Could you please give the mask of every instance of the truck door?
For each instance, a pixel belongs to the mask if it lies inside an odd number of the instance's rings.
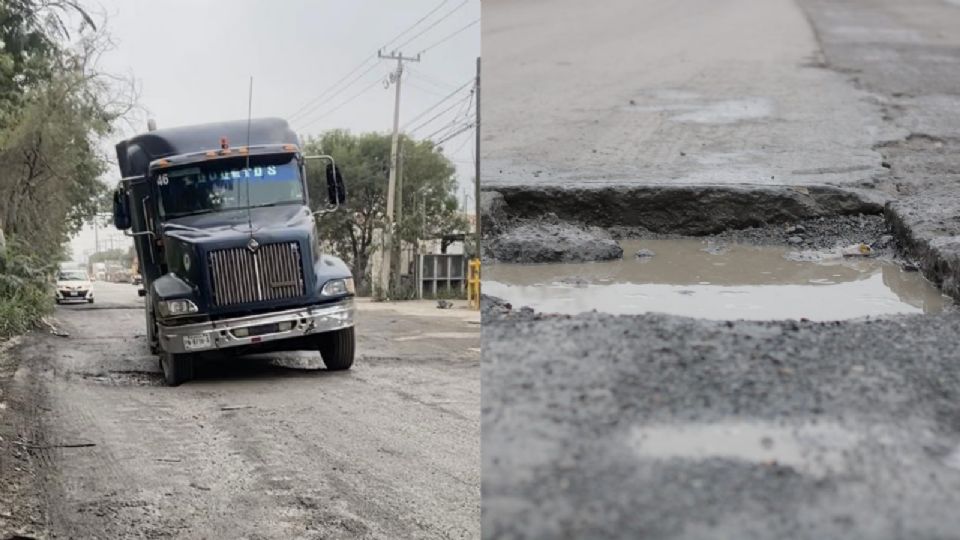
[[[140,265],[140,271],[145,283],[149,283],[163,274],[161,264],[162,260],[156,244],[159,237],[155,213],[152,206],[151,192],[149,183],[144,176],[129,180],[128,189],[129,195],[132,233],[136,234],[133,238]],[[140,234],[148,231],[154,234]]]

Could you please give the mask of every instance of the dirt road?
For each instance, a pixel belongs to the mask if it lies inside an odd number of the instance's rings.
[[[143,337],[143,314],[133,285],[100,283],[97,304],[58,307],[56,317],[68,337],[34,333],[7,352],[3,365],[10,368],[15,356],[20,366],[3,381],[3,457],[0,472],[9,482],[0,501],[11,506],[0,513],[0,530],[39,536],[81,538],[479,538],[479,315],[464,309],[439,310],[429,303],[389,304],[360,303],[358,319],[358,359],[351,372],[327,373],[317,354],[293,353],[217,362],[198,367],[197,379],[176,388],[163,387],[156,359],[148,353]]]

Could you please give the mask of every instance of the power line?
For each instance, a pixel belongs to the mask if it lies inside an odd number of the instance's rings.
[[[381,82],[380,79],[372,80],[372,83],[340,104],[317,117],[308,123],[301,126],[304,129],[315,124],[320,120],[326,117],[340,109],[347,104],[355,100]]]
[[[451,84],[444,82],[432,77],[421,71],[412,69],[412,67],[408,67],[407,71],[426,82],[448,93],[454,87]]]
[[[479,17],[465,26],[443,38],[429,46],[421,50],[419,54],[425,53],[429,50],[444,43],[464,31],[471,27],[480,22],[480,18]]]
[[[411,119],[405,124],[404,129],[418,120],[454,96],[474,82],[472,78],[451,92],[443,98],[418,114]]]
[[[440,18],[433,22],[432,24],[401,44],[396,46],[397,50],[401,48],[418,38],[428,31],[437,26],[441,22],[457,11],[469,2],[469,0],[463,0],[463,1]]]
[[[325,89],[319,94],[306,102],[292,114],[287,117],[291,120],[302,115],[303,111],[321,99],[340,84],[362,68],[372,59],[376,59],[376,55],[371,55],[364,60],[346,75],[330,86]]]
[[[415,127],[409,130],[409,133],[412,134],[418,131],[424,127],[428,125],[439,117],[448,112],[462,103],[466,102],[469,96],[467,96],[460,100],[453,103],[449,106]],[[459,118],[459,112],[457,116]]]
[[[411,30],[429,17],[449,2],[451,0],[443,0],[426,14],[411,25],[406,29],[396,36],[385,43],[380,49],[387,49],[391,43],[395,41]]]
[[[366,65],[371,60],[376,60],[378,56],[374,54],[365,58],[354,68],[343,77],[316,96],[310,99],[287,118],[291,120],[302,115],[302,112],[325,96],[331,91]],[[380,49],[386,49],[393,42],[405,35],[416,27],[451,1],[449,0],[443,0],[425,15],[416,21],[394,37],[386,42]],[[352,81],[348,86],[354,82]]]
[[[453,155],[457,153],[461,150],[463,149],[466,144],[466,143],[471,141],[471,138],[467,137],[469,138],[464,138],[463,142],[457,148],[457,149],[449,153],[449,155]],[[447,140],[455,138],[459,133],[456,135],[452,136]],[[473,164],[472,160],[468,163]]]
[[[424,138],[431,141],[435,135],[436,136],[446,131],[449,133],[451,128],[456,127],[457,121],[453,122],[453,123],[446,125]],[[434,144],[440,144],[448,139],[453,136],[460,133],[460,129],[452,135],[445,135],[438,140],[439,141],[434,141]],[[469,128],[473,126],[473,122],[469,122],[471,123],[465,125],[461,125],[461,130]]]
[[[443,130],[435,137],[441,144],[456,136],[462,132],[462,128],[471,126],[473,124],[466,124],[455,121],[453,121],[446,130]],[[438,144],[435,141],[434,144]]]
[[[322,101],[311,106],[309,108],[298,115],[294,115],[291,119],[292,121],[298,117],[302,119],[328,103],[336,96],[342,93],[366,75],[378,67],[379,67],[379,63],[375,63],[358,75],[348,83]]]
[[[409,79],[408,77],[406,83],[424,92],[426,92],[435,96],[441,96],[442,94],[435,87],[422,85],[415,79]]]

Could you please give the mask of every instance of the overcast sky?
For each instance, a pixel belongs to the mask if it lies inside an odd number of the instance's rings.
[[[412,128],[467,95],[467,88],[412,125],[409,121],[473,78],[480,49],[480,23],[467,26],[480,18],[480,0],[282,0],[169,0],[162,2],[146,0],[88,0],[82,4],[104,15],[116,48],[102,56],[101,70],[133,77],[140,84],[140,105],[163,127],[246,118],[249,78],[254,77],[253,117],[276,116],[288,119],[299,134],[310,135],[340,127],[356,132],[391,131],[394,90],[385,88],[384,81],[397,63],[375,59],[378,48],[399,46],[406,57],[422,52],[420,63],[409,63],[402,85],[401,126]],[[460,185],[472,195],[473,130],[469,130],[444,144],[445,152],[457,166]],[[467,100],[413,134],[423,138],[467,115]],[[75,257],[93,248],[92,231],[85,231],[74,243]]]

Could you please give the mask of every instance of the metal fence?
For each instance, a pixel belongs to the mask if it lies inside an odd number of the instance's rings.
[[[426,254],[419,257],[418,266],[418,298],[445,296],[459,296],[465,294],[466,278],[466,257],[462,254]]]

